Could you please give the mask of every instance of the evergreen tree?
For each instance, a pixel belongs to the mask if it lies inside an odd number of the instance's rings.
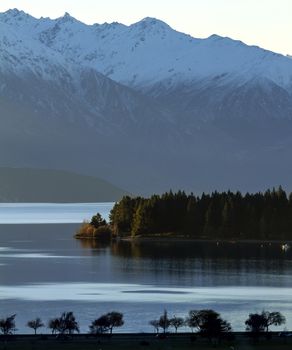
[[[277,189],[269,190],[264,193],[247,194],[243,195],[239,192],[233,193],[229,191],[221,193],[215,192],[210,195],[203,193],[199,198],[192,194],[188,195],[182,191],[175,193],[170,191],[160,195],[154,195],[149,198],[131,198],[127,196],[115,205],[111,212],[110,219],[111,228],[116,234],[137,236],[141,235],[168,234],[179,235],[183,234],[191,237],[215,239],[292,239],[292,195],[287,196],[284,190],[280,187]],[[92,224],[101,225],[101,218],[95,216],[92,220]]]

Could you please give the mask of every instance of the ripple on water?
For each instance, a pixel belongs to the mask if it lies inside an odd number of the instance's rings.
[[[169,288],[157,288],[154,286],[147,286],[131,284],[97,283],[46,283],[39,284],[8,286],[1,286],[1,294],[0,299],[12,299],[36,301],[56,301],[60,300],[77,301],[132,302],[149,302],[153,303],[165,301],[165,294],[169,303],[212,302],[220,304],[245,303],[258,305],[262,303],[291,303],[292,288],[270,288],[248,287],[221,287]]]

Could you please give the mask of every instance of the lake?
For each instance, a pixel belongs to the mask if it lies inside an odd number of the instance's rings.
[[[190,309],[212,308],[219,312],[232,323],[234,330],[244,330],[244,322],[250,312],[260,312],[264,309],[271,311],[281,311],[287,318],[287,327],[292,329],[292,250],[282,251],[280,244],[237,244],[227,243],[223,244],[195,242],[122,242],[106,245],[93,242],[75,240],[73,236],[81,221],[89,218],[99,210],[106,218],[113,204],[75,204],[71,205],[35,204],[0,204],[0,291],[0,317],[17,313],[16,322],[19,332],[31,332],[25,326],[26,322],[35,317],[41,317],[46,323],[49,318],[58,316],[63,311],[74,311],[81,325],[82,331],[86,332],[91,321],[105,312],[115,310],[123,312],[125,316],[125,326],[119,331],[153,331],[148,324],[150,320],[158,318],[166,308],[171,316],[185,316]]]
[[[96,212],[97,208],[104,218],[108,219],[109,213],[113,206],[113,203],[90,203],[83,203],[79,204],[73,203],[60,204],[26,203],[0,203],[0,224],[37,224],[44,223],[42,224],[63,223],[79,223],[85,220],[89,220]]]

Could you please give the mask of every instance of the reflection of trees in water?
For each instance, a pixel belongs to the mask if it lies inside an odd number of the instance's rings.
[[[282,273],[290,271],[289,262],[292,258],[292,251],[282,252],[280,244],[236,243],[201,242],[183,241],[161,241],[157,242],[149,241],[126,241],[112,242],[107,244],[94,240],[81,240],[80,243],[83,249],[91,249],[92,255],[99,255],[103,254],[105,250],[113,256],[122,259],[114,266],[129,271],[138,270],[144,273],[146,270],[150,270],[154,273],[161,273],[164,269],[168,274],[183,275],[189,274],[192,275],[196,274],[198,279],[200,274],[204,274],[203,278],[206,279],[214,275],[214,272],[218,276],[226,274],[230,277],[235,276],[240,274],[248,283],[251,274],[264,275]]]
[[[96,240],[87,240],[83,239],[78,241],[83,249],[91,249],[93,254],[99,254],[99,250],[106,249],[110,249],[112,255],[128,258],[165,259],[171,258],[178,259],[194,259],[198,258],[205,259],[215,259],[244,260],[248,259],[273,260],[283,261],[288,260],[292,260],[292,250],[283,251],[280,244],[276,243],[271,244],[267,243],[263,244],[257,243],[229,243],[182,241],[160,242],[134,240],[113,242],[109,243]]]
[[[112,242],[108,244],[92,240],[88,241],[81,240],[80,245],[98,259],[96,263],[96,270],[100,268],[101,260],[109,264],[109,272],[116,280],[150,284],[156,283],[177,286],[278,286],[286,287],[291,286],[290,277],[292,270],[291,262],[292,258],[292,249],[284,253],[279,244],[239,243],[227,243],[207,242],[181,241],[126,241]]]
[[[99,254],[99,250],[109,248],[110,244],[106,242],[101,242],[97,240],[89,239],[81,239],[77,241],[79,242],[81,247],[85,249],[91,249],[93,254]]]
[[[121,242],[111,249],[113,255],[117,255],[126,259],[134,260],[135,258],[146,259],[148,266],[151,266],[152,271],[158,274],[166,270],[168,274],[181,280],[187,276],[193,283],[214,284],[214,275],[216,275],[217,283],[228,284],[232,280],[236,281],[240,279],[241,283],[253,284],[256,277],[256,283],[264,285],[268,275],[280,274],[290,269],[287,259],[291,261],[291,254],[283,254],[279,244],[261,246],[261,244],[243,244],[221,243],[218,246],[216,242],[186,242],[181,241],[173,242]],[[131,262],[126,265],[131,267]],[[143,270],[143,263],[140,264]]]
[[[252,259],[275,260],[292,260],[292,251],[282,252],[280,244],[265,244],[265,245],[253,243],[229,243],[205,242],[179,241],[166,242],[140,241],[120,241],[111,244],[111,250],[113,255],[118,255],[124,257],[159,259],[165,259],[172,258],[181,260],[190,259],[194,259],[198,258],[203,259],[218,259],[241,260]]]

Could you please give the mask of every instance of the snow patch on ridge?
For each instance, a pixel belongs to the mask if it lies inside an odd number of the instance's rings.
[[[28,59],[33,55],[47,57],[47,61],[55,60],[59,64],[67,66],[71,64],[79,67],[92,68],[118,82],[144,91],[158,85],[166,90],[174,89],[178,86],[196,84],[200,81],[204,82],[217,81],[225,85],[231,84],[242,85],[253,79],[267,79],[287,90],[292,91],[292,62],[290,58],[253,46],[249,46],[240,41],[219,36],[215,34],[205,39],[197,39],[172,29],[168,24],[155,18],[147,17],[138,22],[128,26],[119,23],[86,25],[66,13],[62,17],[55,19],[43,18],[37,19],[16,9],[0,14],[1,34],[1,51],[9,52],[16,57],[21,57],[25,65],[31,65],[29,69],[36,70],[35,66],[41,63]],[[10,68],[14,68],[14,62]]]

